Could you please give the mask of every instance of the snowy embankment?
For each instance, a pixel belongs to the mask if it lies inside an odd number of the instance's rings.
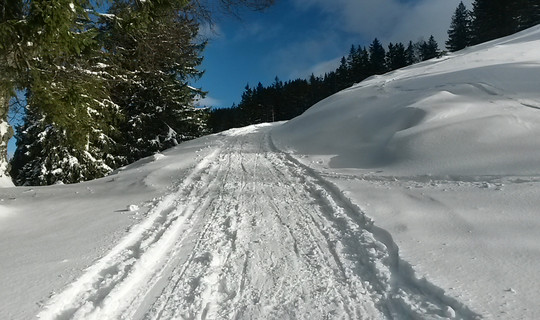
[[[191,141],[127,167],[106,178],[87,183],[66,186],[5,188],[0,190],[0,319],[106,319],[460,319],[535,319],[540,312],[539,293],[540,237],[540,90],[540,55],[540,27],[519,34],[371,79],[328,98],[289,123],[246,127]]]
[[[321,102],[275,131],[273,135],[279,147],[292,153],[306,164],[313,167],[340,189],[378,225],[389,232],[400,249],[400,256],[413,264],[418,277],[425,277],[487,318],[508,319],[535,319],[540,313],[540,272],[540,128],[540,27],[535,27],[524,32],[367,80]]]

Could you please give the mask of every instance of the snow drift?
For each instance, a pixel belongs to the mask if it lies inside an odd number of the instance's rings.
[[[540,136],[540,57],[537,52],[540,47],[540,29],[536,27],[511,37],[491,42],[383,75],[370,78],[317,104],[302,115],[283,126],[276,134],[285,146],[305,154],[327,155],[330,168],[384,169],[385,174],[450,176],[473,175],[537,175],[540,167],[540,139],[533,138]]]

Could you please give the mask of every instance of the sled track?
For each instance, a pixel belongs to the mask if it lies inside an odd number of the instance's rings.
[[[91,267],[76,281],[51,299],[39,316],[43,319],[387,319],[474,319],[479,317],[461,303],[445,295],[443,291],[423,279],[416,279],[411,266],[399,258],[398,250],[390,235],[376,226],[334,186],[288,155],[277,150],[271,140],[269,129],[263,128],[259,132],[225,137],[221,147],[203,159],[174,191],[157,202],[146,219],[137,226],[108,254]]]

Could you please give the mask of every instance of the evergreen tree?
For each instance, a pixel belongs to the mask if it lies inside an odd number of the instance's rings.
[[[134,161],[206,133],[206,111],[196,109],[193,104],[195,96],[205,94],[189,86],[188,81],[201,75],[196,68],[201,62],[200,53],[205,45],[193,42],[197,35],[198,25],[191,15],[190,8],[185,6],[183,1],[171,1],[150,2],[128,1],[115,3],[111,9],[114,19],[105,21],[105,47],[111,55],[110,62],[121,76],[111,89],[111,97],[115,104],[119,105],[124,119],[120,128],[124,134],[120,154],[125,154],[129,163]]]
[[[407,57],[405,48],[402,43],[392,44],[391,42],[388,46],[388,49],[386,59],[386,63],[388,70],[394,70],[402,68],[407,66]]]
[[[349,51],[349,53],[346,60],[347,70],[347,75],[343,82],[345,82],[352,85],[354,82],[353,78],[354,78],[353,70],[358,60],[358,52],[355,46],[356,45],[352,45]]]
[[[438,44],[432,35],[430,37],[427,42],[423,41],[419,43],[420,54],[420,58],[422,62],[423,61],[438,57],[442,54],[441,53],[438,47]]]
[[[112,15],[101,15],[105,20],[99,20],[95,9],[103,0],[0,0],[0,134],[5,143],[0,143],[0,158],[6,159],[6,148],[10,133],[5,124],[10,100],[16,89],[28,90],[28,109],[24,124],[18,131],[17,138],[19,144],[13,164],[18,183],[35,184],[49,184],[57,181],[74,182],[102,176],[115,167],[205,132],[206,112],[193,108],[193,97],[204,93],[187,85],[188,80],[201,74],[196,70],[203,45],[193,43],[198,27],[195,19],[206,18],[208,12],[199,1],[177,0],[144,1],[134,0],[114,0]],[[241,6],[262,9],[272,4],[274,0],[218,0],[221,7],[229,10]],[[0,176],[8,169],[0,162]]]
[[[101,141],[89,141],[87,148],[83,149],[73,146],[67,131],[53,124],[48,124],[43,114],[39,109],[28,106],[26,114],[24,124],[17,129],[17,146],[12,163],[11,175],[17,185],[48,185],[56,183],[73,183],[103,176],[113,170],[107,163],[107,154],[112,150],[108,149],[109,143]],[[95,158],[96,154],[100,158]]]
[[[370,76],[370,68],[369,53],[365,47],[363,49],[359,46],[356,51],[353,61],[353,63],[350,68],[350,72],[351,76],[350,75],[351,84],[360,82]]]
[[[449,38],[446,42],[446,47],[450,52],[457,51],[463,49],[471,44],[471,22],[470,13],[461,1],[454,13],[448,33]]]
[[[418,53],[417,46],[414,45],[412,41],[409,41],[409,43],[405,51],[406,60],[406,64],[409,65],[411,65],[419,62],[420,61]]]
[[[336,76],[339,78],[338,85],[339,90],[346,88],[353,84],[351,80],[350,82],[350,73],[349,64],[346,58],[342,57],[340,64],[336,71]]]
[[[382,74],[387,71],[385,63],[386,55],[385,49],[376,37],[371,44],[369,48],[370,58],[370,70],[371,74]]]
[[[502,0],[475,0],[473,3],[473,8],[472,12],[473,18],[472,28],[473,32],[473,43],[476,44],[488,41],[509,35],[517,31],[518,29],[519,21],[516,10],[517,10],[516,1]]]
[[[13,134],[13,130],[8,123],[8,115],[11,97],[14,96],[14,90],[20,83],[23,77],[21,74],[19,64],[23,60],[20,56],[23,49],[25,44],[20,43],[19,39],[23,30],[22,22],[24,17],[24,3],[19,0],[0,0],[0,128],[5,128],[0,130],[0,179],[9,179],[8,169],[7,148],[7,144]]]
[[[515,11],[517,15],[518,24],[517,31],[525,29],[536,25],[540,23],[540,2],[537,0],[515,0]]]
[[[27,122],[39,119],[39,125],[32,123],[24,123],[28,127],[34,130],[20,130],[17,139],[20,143],[17,148],[24,148],[33,141],[39,142],[47,153],[35,148],[26,149],[24,157],[16,157],[13,162],[15,168],[22,168],[33,173],[32,180],[16,179],[22,183],[42,183],[43,177],[50,174],[45,170],[54,166],[42,166],[49,159],[76,159],[81,166],[72,170],[86,169],[85,162],[98,162],[107,160],[112,166],[115,160],[104,155],[101,150],[109,150],[114,141],[111,137],[113,133],[110,123],[115,117],[110,115],[115,106],[108,99],[105,82],[106,73],[102,72],[99,62],[102,52],[96,40],[97,30],[93,25],[94,21],[88,14],[91,7],[88,1],[73,2],[64,0],[39,1],[26,2],[23,22],[14,29],[17,33],[16,45],[25,45],[25,49],[10,57],[13,63],[11,79],[15,79],[14,86],[28,90],[28,111],[40,117],[30,115],[26,118]],[[68,167],[55,171],[55,180],[73,183],[72,177],[97,178],[110,171],[110,166],[104,165],[105,171],[94,170],[80,174],[76,172],[70,172]],[[48,134],[41,134],[36,128],[46,130]]]

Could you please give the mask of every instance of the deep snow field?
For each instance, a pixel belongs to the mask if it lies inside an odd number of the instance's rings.
[[[198,139],[130,165],[105,178],[76,185],[0,188],[0,319],[70,319],[288,319],[378,319],[382,318],[411,319],[536,319],[540,313],[540,45],[540,26],[520,33],[367,80],[326,99],[290,122],[246,127]]]

